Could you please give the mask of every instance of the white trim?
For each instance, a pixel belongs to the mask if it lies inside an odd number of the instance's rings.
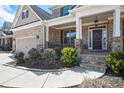
[[[0,37],[2,38],[12,38],[14,36],[12,35],[7,35],[5,36]]]
[[[69,25],[71,26],[60,27],[58,28],[53,26],[53,28],[58,29],[62,29],[73,28],[77,26],[75,25]],[[83,23],[82,26],[94,25],[94,22],[90,22],[88,23]],[[103,21],[99,21],[99,24],[106,23],[109,21],[107,20]]]
[[[46,26],[46,41],[49,41],[49,28],[50,27]]]
[[[93,36],[92,36],[92,30],[90,30],[88,31],[88,48],[89,50],[92,50],[93,47],[92,46],[93,45],[93,39],[92,39]],[[91,47],[90,47],[90,40],[89,37],[91,38]],[[89,35],[91,35],[89,36]],[[90,33],[91,33],[91,34]],[[91,36],[91,37],[90,37]]]
[[[42,38],[43,42],[42,40],[43,44],[43,48],[45,48],[45,26],[43,24],[43,28],[42,26],[43,29],[42,34]]]
[[[53,26],[67,23],[74,22],[76,21],[75,17],[71,15],[67,15],[67,16],[60,17],[52,19],[45,21],[45,24],[48,26]]]
[[[117,7],[116,5],[115,11],[113,15],[114,15],[113,26],[113,37],[117,37],[120,36],[121,31],[120,28],[120,5],[118,5]]]
[[[13,22],[13,26],[14,28],[16,24],[18,20],[18,19],[20,16],[20,14],[24,6],[25,5],[20,5],[14,18]]]
[[[108,41],[107,43],[108,39],[107,28],[103,29],[102,30],[102,50],[106,51],[108,48]],[[104,47],[104,40],[103,42],[104,38],[106,42],[105,41],[106,45]]]
[[[113,11],[114,11],[115,7],[114,5],[107,6],[103,5],[98,5],[94,6],[89,6],[88,10],[86,7],[86,9],[80,8],[80,11],[76,12],[76,16],[81,17],[91,16],[94,15],[108,12]],[[87,7],[88,7],[88,6],[87,5]],[[78,8],[77,7],[77,9],[78,9]],[[82,11],[82,9],[83,9],[83,10]]]
[[[44,23],[40,23],[42,22],[40,21],[32,23],[26,25],[15,28],[12,29],[13,33],[14,32],[21,30],[26,29],[33,27],[39,26],[43,24]]]
[[[89,26],[88,28],[88,49],[90,50],[94,50],[93,47],[93,31],[94,29],[89,29],[89,28],[93,26]],[[103,24],[99,26],[106,26],[106,28],[94,28],[96,29],[95,30],[100,29],[102,29],[102,51],[106,51],[108,48],[106,45],[106,48],[103,47],[103,31],[106,31],[107,33],[107,24]],[[91,47],[89,47],[89,32],[91,32]],[[107,40],[106,39],[106,44],[107,44]],[[108,39],[108,38],[109,37],[105,38]]]
[[[82,24],[81,26],[82,22],[81,18],[77,18],[76,16],[76,39],[82,39]]]

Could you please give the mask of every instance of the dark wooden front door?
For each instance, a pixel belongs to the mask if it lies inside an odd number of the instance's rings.
[[[96,50],[102,50],[102,30],[93,30],[93,49]]]

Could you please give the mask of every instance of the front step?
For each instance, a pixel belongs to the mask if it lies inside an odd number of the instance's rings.
[[[84,68],[94,70],[101,71],[105,71],[106,70],[105,59],[105,58],[107,54],[99,53],[94,54],[96,53],[91,54],[93,53],[90,54],[90,53],[87,54],[82,54],[80,55],[81,61],[80,66]]]

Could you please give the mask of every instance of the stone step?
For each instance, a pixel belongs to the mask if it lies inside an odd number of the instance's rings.
[[[96,53],[97,54],[93,53],[94,54],[87,53],[89,54],[83,54],[80,56],[81,60],[80,66],[85,68],[94,70],[103,71],[106,69],[105,60],[106,54],[102,54],[98,53],[100,54]]]
[[[98,71],[103,72],[107,71],[106,70],[106,66],[98,66],[92,65],[80,64],[80,67],[82,67],[86,69]]]

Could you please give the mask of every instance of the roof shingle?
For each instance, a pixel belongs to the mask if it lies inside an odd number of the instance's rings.
[[[43,20],[47,20],[51,18],[51,14],[50,14],[44,10],[39,7],[35,5],[30,5],[30,6],[39,17]]]

